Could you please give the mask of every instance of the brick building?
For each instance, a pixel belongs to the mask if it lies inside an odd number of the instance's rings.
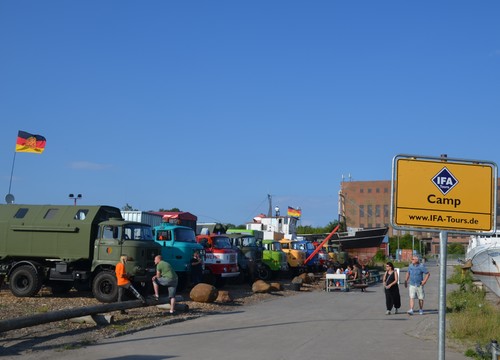
[[[415,236],[415,240],[418,245],[425,246],[425,252],[433,254],[439,253],[439,232],[404,231],[396,230],[391,227],[390,209],[391,209],[391,180],[383,180],[379,181],[342,181],[339,196],[339,213],[344,216],[348,227],[363,228],[375,228],[384,226],[389,227],[388,236],[393,236],[404,235],[408,233]],[[448,233],[448,243],[457,242],[467,246],[470,237],[458,234]],[[497,210],[500,205],[497,202]],[[498,221],[498,209],[497,211],[497,223]]]

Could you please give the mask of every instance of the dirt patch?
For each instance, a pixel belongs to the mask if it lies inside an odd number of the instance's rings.
[[[96,342],[101,339],[113,337],[167,324],[223,312],[234,311],[235,307],[247,306],[258,302],[271,300],[279,297],[297,295],[297,291],[291,289],[290,280],[277,280],[285,290],[262,294],[253,293],[249,284],[229,284],[224,287],[229,293],[233,301],[229,303],[200,303],[191,301],[189,297],[189,289],[178,294],[185,298],[181,303],[186,304],[190,309],[185,312],[179,312],[174,315],[169,315],[167,310],[161,310],[155,306],[151,306],[129,309],[127,315],[123,315],[117,310],[107,315],[114,315],[112,324],[105,326],[99,326],[74,323],[68,320],[59,321],[0,333],[0,348],[2,355],[20,355],[24,353],[56,349],[69,349],[79,347]],[[72,291],[64,296],[53,296],[49,288],[43,288],[36,297],[28,298],[18,298],[13,296],[4,284],[0,290],[0,320],[5,320],[53,311],[101,304],[87,292]],[[304,284],[299,291],[323,291],[323,282],[318,279],[312,284]]]

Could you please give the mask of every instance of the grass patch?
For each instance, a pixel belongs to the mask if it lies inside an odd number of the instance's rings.
[[[493,339],[500,340],[500,311],[485,299],[485,291],[474,286],[470,271],[463,272],[460,266],[456,266],[454,273],[448,278],[448,283],[459,284],[459,289],[447,295],[447,316],[449,324],[448,335],[467,344],[475,344],[477,348],[467,350],[465,355],[471,357],[478,359],[482,359],[483,354],[482,347],[486,349]],[[487,354],[487,358],[491,359],[491,354]]]

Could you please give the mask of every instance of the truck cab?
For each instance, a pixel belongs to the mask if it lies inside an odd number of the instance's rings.
[[[191,264],[191,260],[195,251],[198,250],[203,261],[204,247],[197,242],[195,233],[193,229],[185,226],[181,226],[171,223],[167,220],[160,225],[153,228],[155,242],[161,246],[161,251],[162,259],[169,263],[178,275],[178,289],[183,290],[190,281]]]
[[[201,234],[196,236],[196,241],[205,249],[205,256],[204,260],[205,264],[205,274],[208,282],[216,286],[224,286],[226,278],[231,278],[238,277],[240,273],[238,266],[238,253],[232,246],[230,239],[225,234]]]
[[[282,239],[278,241],[281,243],[282,250],[286,253],[288,265],[290,270],[293,274],[299,274],[305,271],[305,264],[304,264],[306,257],[306,251],[298,249],[294,247],[294,241],[287,239]]]
[[[311,254],[316,250],[316,248],[312,242],[305,240],[299,240],[295,241],[292,241],[290,244],[292,249],[297,250],[304,251],[305,253],[305,258],[308,259]],[[317,271],[319,267],[319,257],[317,253],[316,255],[309,260],[306,265],[307,268],[312,271]]]
[[[263,249],[258,243],[256,237],[250,234],[232,232],[224,234],[229,238],[234,249],[238,250],[238,265],[240,272],[245,280],[252,282],[256,279],[269,280],[271,273],[264,265],[262,260],[263,254]]]
[[[266,239],[262,240],[263,254],[263,262],[266,267],[270,270],[272,278],[281,272],[287,272],[289,269],[287,261],[287,255],[283,251],[281,247],[281,243],[276,240]]]

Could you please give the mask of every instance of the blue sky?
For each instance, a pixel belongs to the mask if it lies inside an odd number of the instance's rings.
[[[267,194],[273,195],[273,205],[302,207],[302,225],[323,226],[337,219],[337,195],[343,175],[358,181],[392,179],[392,159],[399,154],[434,156],[445,154],[452,158],[499,161],[500,75],[500,1],[333,1],[125,1],[5,1],[0,2],[0,184],[7,195],[14,162],[11,192],[18,203],[71,204],[68,193],[82,193],[81,204],[131,205],[141,210],[177,207],[197,215],[200,222],[245,223],[261,212],[267,213]],[[44,154],[17,153],[13,162],[18,129],[47,137]]]

